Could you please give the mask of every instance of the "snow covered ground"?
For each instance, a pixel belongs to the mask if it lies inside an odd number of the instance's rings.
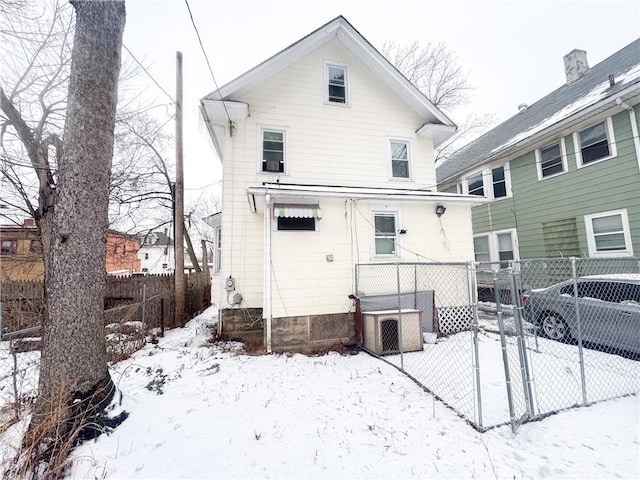
[[[239,343],[209,344],[209,326],[217,317],[213,306],[182,329],[169,332],[156,346],[150,345],[112,368],[112,376],[122,392],[121,407],[131,415],[118,429],[78,448],[73,454],[74,462],[68,478],[501,478],[640,478],[640,399],[634,396],[562,412],[539,422],[524,424],[515,436],[507,425],[482,434],[392,366],[366,354],[307,357],[303,355],[245,356]],[[7,455],[19,433],[17,426],[4,437],[2,455]]]

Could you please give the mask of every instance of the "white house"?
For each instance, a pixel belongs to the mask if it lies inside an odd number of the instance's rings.
[[[163,232],[152,232],[140,238],[140,246],[138,252],[138,257],[141,263],[141,272],[151,274],[173,273],[175,263],[174,259],[173,240],[168,236],[166,228]]]
[[[386,60],[345,18],[341,15],[201,100],[201,111],[223,166],[222,213],[210,219],[220,232],[218,276],[214,278],[214,297],[220,300],[222,333],[248,341],[263,341],[267,351],[322,346],[353,340],[353,302],[348,296],[354,293],[356,263],[435,261],[469,261],[474,259],[470,207],[485,200],[476,196],[436,192],[433,148],[455,133],[456,126]]]

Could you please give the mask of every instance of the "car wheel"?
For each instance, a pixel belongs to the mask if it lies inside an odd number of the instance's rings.
[[[540,317],[539,325],[540,325],[541,334],[550,339],[558,341],[566,341],[570,339],[570,334],[568,325],[562,317],[556,313],[552,312],[545,312]]]

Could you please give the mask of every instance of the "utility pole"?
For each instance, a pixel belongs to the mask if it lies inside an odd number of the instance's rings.
[[[184,326],[186,319],[185,305],[186,301],[186,285],[184,271],[184,191],[183,158],[183,93],[182,70],[182,53],[178,51],[176,55],[176,128],[175,136],[176,166],[175,200],[174,219],[175,236],[174,240],[175,258],[175,270],[174,274],[175,284],[175,320],[177,325]]]

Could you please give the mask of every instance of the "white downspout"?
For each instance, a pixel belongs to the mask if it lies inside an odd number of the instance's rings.
[[[623,101],[622,101],[620,97],[616,99],[616,103],[624,108],[629,112],[629,116],[631,125],[634,142],[634,146],[639,169],[640,171],[640,141],[638,129],[638,125],[636,117],[634,108]]]
[[[272,219],[271,196],[268,192],[265,197],[264,218],[265,233],[264,274],[265,293],[264,304],[264,317],[266,321],[266,349],[267,353],[272,353],[272,294],[271,279],[272,275],[271,266],[271,235],[272,231],[271,224]]]

